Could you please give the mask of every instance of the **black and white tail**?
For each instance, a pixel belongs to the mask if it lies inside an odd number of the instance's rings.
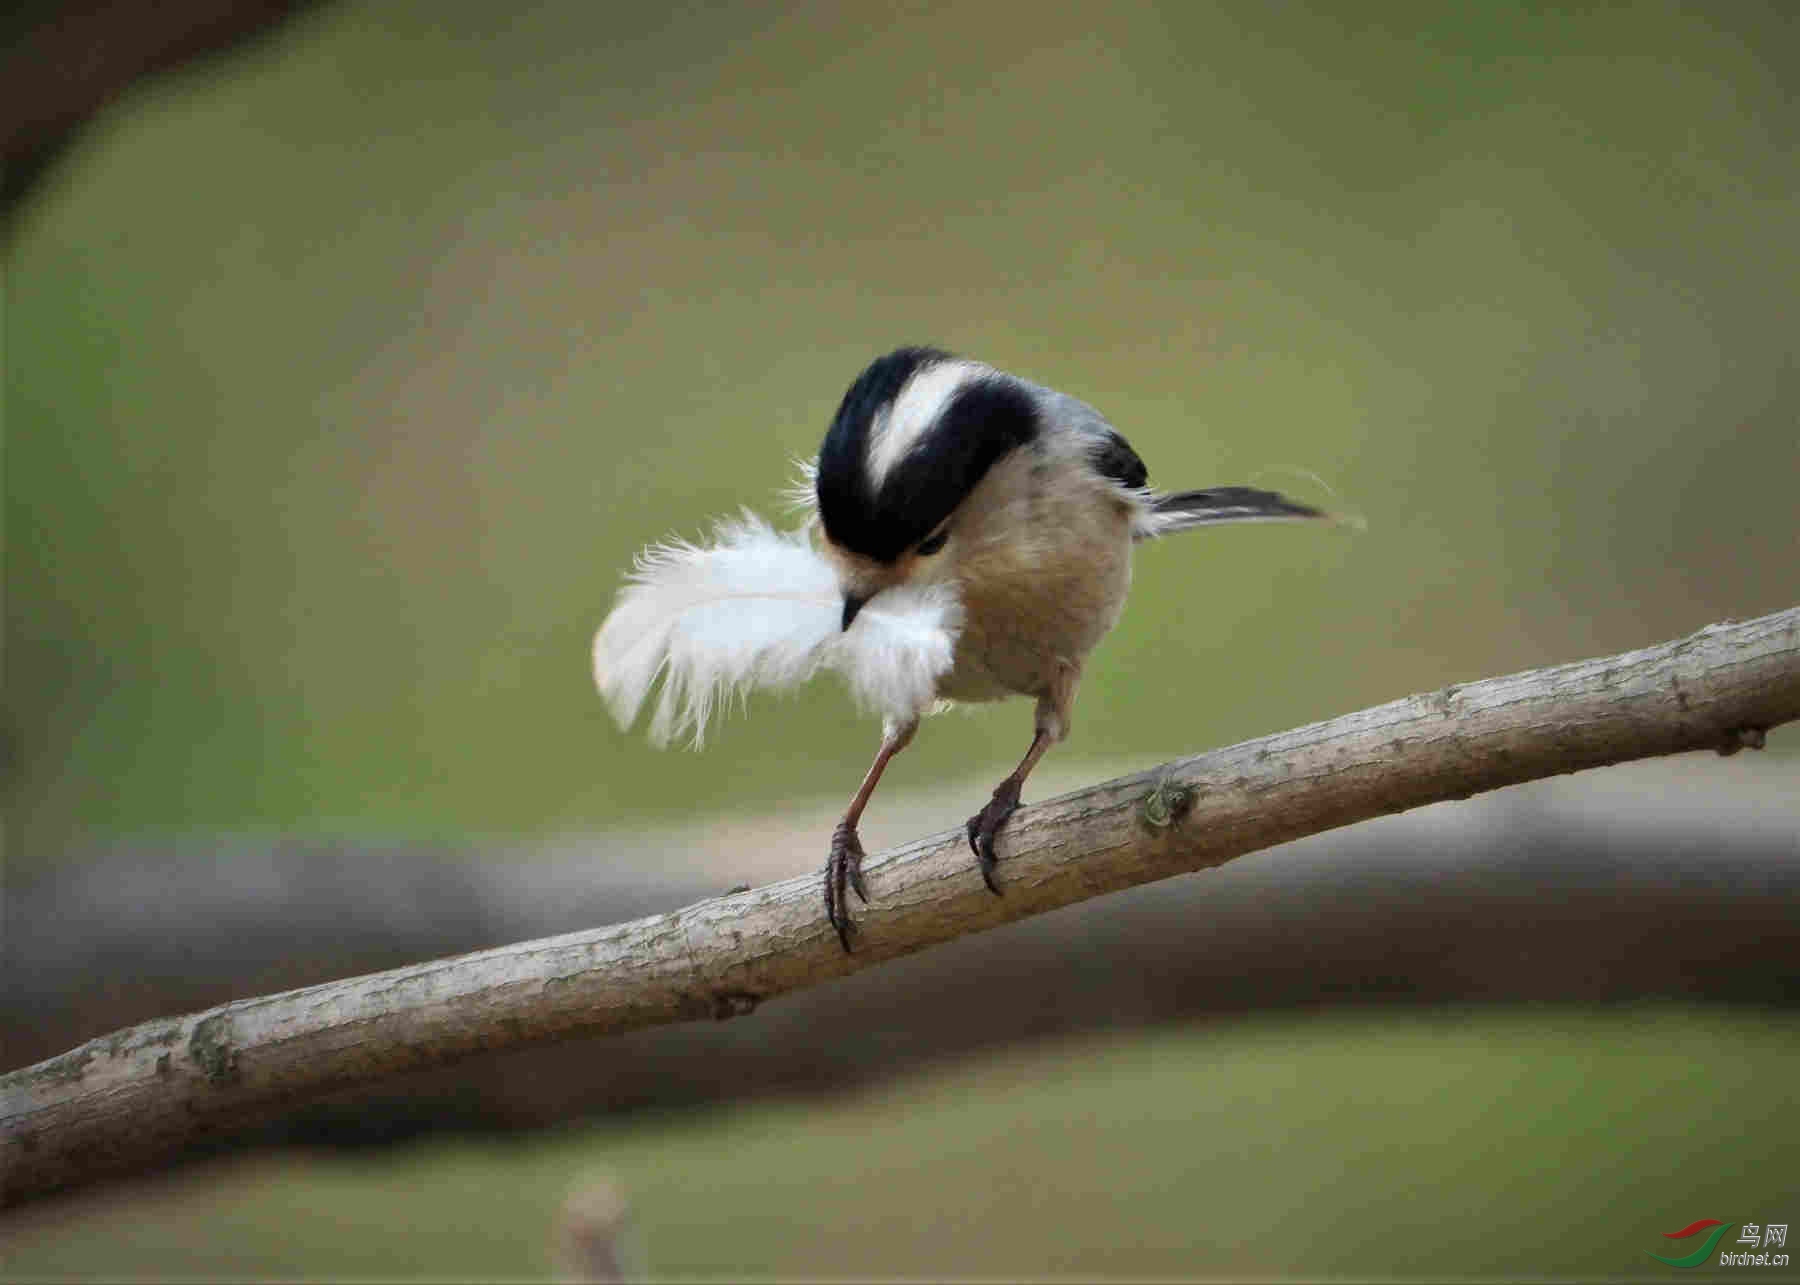
[[[1133,530],[1136,540],[1149,539],[1204,525],[1245,522],[1332,520],[1331,515],[1273,492],[1244,487],[1230,486],[1172,493],[1154,497],[1135,519]]]

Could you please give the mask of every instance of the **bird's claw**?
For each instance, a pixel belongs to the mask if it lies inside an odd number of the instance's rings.
[[[999,830],[1019,807],[1019,787],[1009,779],[996,789],[988,804],[967,822],[967,834],[970,847],[977,860],[986,886],[995,895],[1003,895],[996,879],[997,857],[995,853],[995,837]]]
[[[849,914],[847,892],[853,890],[864,903],[868,903],[868,892],[860,869],[864,854],[856,828],[847,819],[840,822],[833,833],[829,857],[824,873],[824,898],[827,917],[838,936],[843,949],[849,954],[854,926]]]

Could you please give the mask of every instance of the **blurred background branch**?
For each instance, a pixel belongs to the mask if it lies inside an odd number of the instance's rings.
[[[311,0],[178,0],[151,6],[124,0],[28,0],[0,14],[0,223],[8,227],[13,209],[24,200],[84,124],[140,79],[232,48],[275,27],[297,11],[315,7]]]
[[[201,1134],[241,1126],[317,1093],[488,1050],[686,1020],[747,1015],[762,1001],[966,934],[1367,818],[1583,768],[1691,750],[1759,747],[1766,729],[1800,717],[1800,606],[1749,622],[1720,624],[1654,648],[1447,688],[1123,777],[1020,812],[1002,846],[1005,898],[991,898],[973,875],[960,831],[916,842],[868,863],[871,904],[862,913],[861,951],[845,957],[820,917],[817,878],[804,877],[691,905],[679,912],[254,999],[118,1032],[2,1080],[7,1203],[151,1163]]]

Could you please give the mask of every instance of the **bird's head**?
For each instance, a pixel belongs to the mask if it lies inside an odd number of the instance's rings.
[[[843,627],[848,630],[864,603],[888,587],[955,578],[958,511],[998,458],[1033,439],[1039,431],[1039,406],[1029,386],[992,368],[930,348],[902,348],[873,362],[849,388],[821,445],[812,482],[826,550],[836,567],[844,596]]]

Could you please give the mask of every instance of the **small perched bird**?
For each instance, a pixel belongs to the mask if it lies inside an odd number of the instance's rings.
[[[800,530],[780,533],[752,515],[719,525],[713,545],[665,544],[646,549],[594,642],[594,678],[622,726],[630,726],[659,672],[665,683],[650,733],[660,744],[685,731],[699,744],[712,706],[753,685],[787,687],[826,667],[843,673],[860,702],[884,714],[881,748],[833,834],[824,874],[824,911],[847,952],[853,935],[847,892],[866,900],[858,822],[888,762],[912,741],[921,716],[944,704],[1029,696],[1036,702],[1033,740],[1022,760],[965,828],[986,887],[998,895],[995,837],[1019,806],[1022,784],[1047,749],[1067,735],[1084,659],[1118,619],[1128,589],[1133,542],[1209,524],[1321,519],[1326,514],[1275,493],[1235,486],[1166,493],[1150,490],[1144,461],[1096,409],[1071,396],[934,348],[908,346],[875,360],[850,386],[796,495],[809,516]]]

